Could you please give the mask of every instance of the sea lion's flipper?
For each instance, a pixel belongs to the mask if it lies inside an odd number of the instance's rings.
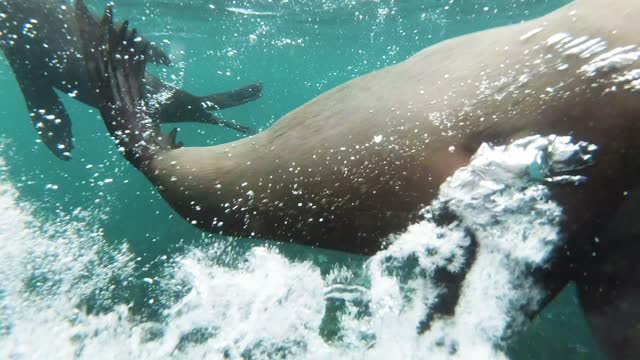
[[[148,46],[146,57],[148,62],[158,65],[164,65],[168,66],[171,65],[171,61],[169,57],[162,49],[155,45],[155,43],[149,41],[142,37],[139,37],[137,41],[142,42],[142,46]],[[130,21],[125,20],[122,24],[114,28],[119,28],[119,32],[118,36],[124,38],[127,34],[129,30],[128,28],[129,22]]]
[[[184,146],[183,142],[181,141],[176,141],[178,130],[177,128],[173,128],[170,132],[167,137],[167,141],[170,143],[172,148],[179,148]]]
[[[34,126],[42,141],[54,155],[63,160],[70,160],[73,147],[71,125],[71,120],[62,102],[50,84],[43,80],[41,74],[33,72],[26,66],[20,66],[16,64],[11,64],[17,81],[22,92]]]
[[[168,66],[171,65],[170,57],[159,47],[153,42],[151,42],[143,37],[138,36],[137,42],[142,46],[147,46],[147,61],[157,65],[164,65]],[[80,13],[76,12],[76,17],[80,16],[82,17],[81,22],[90,26],[87,28],[95,32],[99,25],[99,18],[92,15],[83,3],[84,10]],[[111,24],[111,31],[120,31],[130,35],[131,33],[128,27],[128,21],[124,21],[124,22],[115,26]],[[125,34],[119,34],[122,36]]]
[[[149,118],[144,102],[144,80],[149,44],[141,41],[135,29],[131,30],[118,31],[113,27],[112,6],[108,6],[99,25],[93,24],[87,8],[82,0],[76,0],[76,18],[80,32],[81,46],[91,84],[98,98],[98,108],[107,128],[126,159],[138,168],[144,171],[146,164],[162,151],[176,147],[175,139],[163,138],[158,123]]]
[[[207,96],[200,97],[166,83],[151,74],[147,74],[145,80],[145,91],[149,94],[170,94],[168,97],[162,96],[160,100],[154,99],[151,95],[150,110],[154,112],[153,118],[161,123],[196,122],[227,127],[237,131],[249,134],[256,133],[252,128],[240,125],[232,121],[221,119],[212,112],[225,107],[236,106],[260,97],[261,84],[253,84],[239,89]]]
[[[149,45],[148,50],[149,62],[158,65],[164,65],[168,66],[172,64],[170,59],[168,55],[160,48],[153,43],[146,40],[142,41],[147,41]]]
[[[254,134],[257,132],[253,128],[241,125],[233,121],[223,119],[208,111],[204,109],[199,109],[194,112],[193,119],[201,123],[217,125],[229,128],[236,131],[247,134]]]
[[[160,116],[161,122],[171,122],[194,121],[201,123],[215,125],[223,126],[242,133],[249,134],[255,134],[256,132],[253,128],[241,125],[233,121],[223,119],[210,112],[198,107],[196,103],[193,107],[187,107],[180,109],[183,116],[171,116],[164,115]]]
[[[199,102],[205,111],[213,111],[238,106],[257,99],[261,97],[263,87],[261,83],[255,83],[244,87],[225,92],[208,95],[198,98]],[[220,125],[246,134],[255,134],[256,132],[253,128],[241,125],[236,122],[222,119],[212,114],[206,113],[209,115],[199,116],[198,121],[200,122]]]
[[[220,125],[246,134],[255,134],[256,132],[253,128],[241,125],[233,121],[225,120],[207,112],[238,106],[257,99],[261,96],[263,87],[261,83],[255,83],[244,87],[229,91],[201,97],[198,100],[205,112],[196,119],[200,122]]]
[[[257,132],[254,128],[246,126],[241,125],[233,121],[221,119],[222,118],[217,118],[217,124],[234,130],[243,133],[253,135],[251,134],[256,134]]]
[[[200,97],[200,101],[205,110],[219,110],[240,105],[258,99],[261,95],[263,88],[262,83],[255,83],[244,87],[229,91]]]

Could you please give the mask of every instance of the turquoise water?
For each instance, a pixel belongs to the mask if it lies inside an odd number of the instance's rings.
[[[21,95],[4,57],[0,62],[0,126],[4,214],[13,214],[0,227],[0,257],[17,262],[0,269],[0,281],[18,286],[16,292],[0,287],[0,308],[15,308],[14,315],[0,315],[0,344],[27,358],[44,358],[47,353],[34,350],[39,341],[56,344],[59,357],[119,354],[135,358],[162,358],[138,343],[172,344],[171,355],[180,357],[201,346],[225,331],[209,329],[192,319],[181,318],[171,313],[199,281],[214,282],[233,268],[229,282],[247,280],[239,295],[261,297],[260,286],[254,287],[256,272],[271,270],[285,281],[301,281],[279,272],[299,271],[320,282],[334,277],[338,268],[354,274],[352,283],[360,285],[357,275],[365,258],[293,245],[270,244],[268,256],[251,250],[266,243],[253,240],[221,238],[202,233],[178,217],[158,195],[152,186],[118,154],[97,113],[70,98],[63,99],[73,121],[76,147],[73,162],[60,162],[38,143]],[[567,1],[367,1],[363,0],[245,1],[128,1],[116,1],[116,17],[130,19],[147,38],[157,41],[173,57],[174,67],[150,70],[198,95],[221,91],[259,81],[265,84],[263,98],[219,115],[263,130],[284,114],[325,91],[352,78],[399,61],[432,44],[457,35],[532,18],[559,7]],[[576,305],[573,289],[567,289],[506,352],[515,358],[601,358]],[[183,123],[179,137],[188,145],[219,144],[241,136],[224,128]],[[336,322],[330,303],[311,331],[321,334],[321,339],[358,359],[365,351],[339,339]],[[302,349],[285,341],[259,356],[276,357],[314,353],[316,344],[308,343]],[[284,314],[301,312],[309,299],[302,295],[268,320],[286,322]],[[251,357],[250,345],[235,341],[226,355]],[[32,322],[39,324],[31,328],[16,314],[49,313],[55,314]],[[229,301],[228,296],[208,294],[208,306],[215,309],[217,297]],[[265,331],[265,327],[247,327],[247,333]],[[207,290],[227,291],[224,282]],[[143,335],[126,337],[144,326]],[[168,341],[172,332],[178,332],[176,343]],[[35,329],[30,340],[22,329]],[[143,340],[123,343],[122,338]],[[314,304],[324,311],[321,300]],[[94,1],[94,12],[102,7]]]

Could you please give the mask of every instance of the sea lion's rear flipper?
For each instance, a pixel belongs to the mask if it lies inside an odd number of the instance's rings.
[[[147,61],[154,64],[170,66],[172,63],[170,57],[158,46],[154,43],[139,35],[137,41],[142,46],[147,46]],[[82,14],[82,21],[86,24],[91,25],[90,29],[95,32],[99,24],[99,18],[91,15],[87,8]],[[111,31],[123,31],[130,35],[132,31],[128,29],[129,21],[124,21],[115,26],[111,24]],[[61,0],[63,6],[66,0]],[[86,8],[84,4],[82,6]]]
[[[198,100],[203,109],[207,112],[224,109],[244,104],[262,97],[262,83],[256,83],[233,90],[200,97]],[[239,124],[233,121],[222,119],[210,113],[205,113],[200,115],[197,121],[223,126],[230,129],[247,134],[255,134],[256,132],[253,128]]]
[[[170,138],[163,138],[158,122],[149,118],[144,102],[144,78],[149,44],[139,38],[135,29],[130,31],[124,25],[119,29],[113,28],[112,7],[108,6],[100,23],[96,25],[83,1],[76,0],[76,19],[80,34],[81,46],[91,84],[96,93],[98,100],[97,106],[108,130],[117,143],[118,147],[128,161],[138,168],[144,171],[147,163],[164,150],[177,147]]]
[[[262,83],[255,83],[244,87],[225,92],[213,94],[206,96],[200,97],[200,101],[205,110],[219,110],[240,105],[257,99],[261,96],[263,88]]]
[[[204,111],[211,111],[220,110],[241,105],[257,99],[261,97],[263,88],[262,83],[255,83],[244,87],[225,92],[223,92],[201,97],[198,100]],[[229,128],[247,134],[255,134],[256,132],[253,128],[241,125],[233,121],[222,119],[210,113],[209,116],[201,116],[200,122],[215,124]]]
[[[164,65],[169,66],[172,64],[169,57],[162,49],[157,46],[153,42],[149,42],[148,50],[148,54],[149,58],[148,61],[154,64],[159,65]],[[149,40],[143,39],[144,42]]]
[[[70,160],[73,147],[71,125],[71,120],[62,102],[50,84],[42,80],[41,74],[33,72],[25,66],[19,66],[16,64],[11,64],[17,81],[22,92],[34,126],[42,141],[54,155],[63,160]]]
[[[205,111],[213,111],[238,106],[257,99],[261,96],[263,87],[261,83],[255,83],[244,87],[225,92],[204,96],[199,98],[199,102]],[[215,124],[229,128],[247,134],[255,134],[256,132],[253,128],[241,125],[233,121],[222,119],[210,113],[209,116],[200,116],[204,119],[199,119],[200,122]]]
[[[158,65],[164,65],[168,66],[171,65],[171,61],[169,57],[162,49],[155,45],[155,43],[149,41],[142,37],[138,37],[137,42],[141,43],[141,46],[147,47],[147,52],[146,56],[148,62]],[[124,37],[125,33],[130,36],[130,31],[128,28],[129,23],[126,19],[124,22],[116,26],[111,25],[113,31],[116,29],[122,33],[118,36]]]
[[[233,121],[221,119],[216,117],[217,123],[218,124],[225,127],[232,129],[239,132],[252,135],[252,134],[256,134],[257,132],[254,128],[242,125],[239,124]]]
[[[161,123],[194,122],[223,126],[243,133],[254,134],[255,132],[252,128],[240,125],[232,121],[225,120],[215,115],[213,111],[228,107],[240,105],[259,97],[262,87],[257,83],[234,90],[201,97],[166,83],[151,74],[147,74],[145,81],[145,91],[150,95],[147,99],[150,109],[153,113],[153,118]],[[160,98],[156,100],[152,94],[160,94]]]

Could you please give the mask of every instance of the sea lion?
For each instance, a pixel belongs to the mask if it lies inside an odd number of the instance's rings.
[[[12,68],[23,94],[34,125],[45,145],[58,157],[65,160],[71,158],[72,142],[71,120],[54,89],[61,91],[88,105],[96,107],[98,100],[90,88],[85,64],[80,54],[78,34],[72,7],[59,0],[0,0],[0,46]],[[254,84],[228,92],[199,97],[165,83],[151,74],[146,75],[147,94],[166,94],[168,98],[158,103],[154,110],[153,119],[162,123],[192,121],[221,125],[246,133],[254,132],[249,128],[220,118],[209,112],[239,105],[260,98],[262,88],[260,84]],[[159,64],[170,64],[169,58],[156,46],[150,45],[150,60]]]
[[[638,304],[639,250],[633,235],[616,227],[636,218],[640,199],[629,195],[639,186],[640,163],[638,135],[640,128],[640,49],[636,21],[640,16],[640,3],[630,0],[611,2],[578,0],[543,17],[520,24],[496,28],[451,39],[425,49],[405,61],[356,78],[321,95],[284,116],[270,128],[250,138],[217,146],[176,148],[173,139],[162,136],[141,105],[146,50],[130,38],[113,36],[108,30],[112,12],[107,9],[100,32],[82,31],[82,40],[91,80],[103,101],[98,106],[108,128],[126,158],[146,176],[180,215],[201,229],[216,233],[293,242],[369,255],[381,248],[389,235],[403,230],[416,219],[420,210],[434,198],[441,183],[467,162],[482,142],[500,144],[531,134],[567,135],[599,146],[595,164],[581,171],[589,180],[581,186],[552,185],[553,198],[564,208],[562,232],[566,240],[565,251],[559,252],[540,279],[550,299],[571,280],[576,282],[587,316],[597,335],[615,326],[617,337],[599,336],[615,356],[624,356],[640,349],[640,315],[632,304]],[[86,11],[81,0],[76,0],[79,15]]]

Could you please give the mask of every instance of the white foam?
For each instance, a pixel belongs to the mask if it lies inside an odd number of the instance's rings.
[[[107,284],[111,275],[116,273],[124,275],[129,271],[129,260],[125,249],[116,250],[108,256],[100,231],[74,219],[88,220],[91,214],[79,210],[71,216],[60,215],[57,220],[47,224],[42,224],[32,216],[27,204],[19,205],[17,201],[18,192],[6,178],[6,167],[0,157],[0,236],[0,358],[57,359],[73,358],[78,345],[72,340],[83,331],[83,314],[75,308],[83,297]]]
[[[55,224],[43,224],[17,205],[17,190],[0,178],[0,211],[10,216],[0,216],[0,319],[7,329],[0,329],[0,358],[156,359],[177,358],[211,358],[364,359],[412,358],[451,359],[506,358],[501,350],[506,332],[518,330],[523,321],[522,309],[539,306],[540,293],[531,281],[529,269],[544,266],[550,252],[561,244],[556,231],[561,209],[550,200],[544,183],[561,179],[553,174],[589,166],[594,147],[581,143],[573,145],[568,137],[529,137],[505,147],[482,146],[469,165],[460,169],[442,185],[438,200],[424,211],[425,219],[395,238],[391,246],[372,257],[363,268],[337,268],[324,278],[315,264],[291,260],[272,249],[259,247],[250,250],[239,264],[231,266],[219,264],[227,251],[224,245],[196,247],[172,263],[149,282],[162,293],[184,293],[176,302],[168,302],[161,322],[142,322],[129,314],[125,303],[101,315],[88,315],[75,307],[79,299],[104,285],[110,276],[128,277],[132,263],[125,250],[113,252],[111,262],[100,261],[99,253],[105,249],[101,234],[88,225],[92,222],[66,218]],[[461,286],[453,315],[438,314],[422,336],[415,330],[436,308],[448,291],[437,275],[448,274]],[[34,271],[55,278],[59,286],[34,294],[23,287]],[[445,226],[434,219],[447,208],[457,220]],[[323,327],[336,335],[327,343],[320,333]],[[337,313],[326,313],[327,301],[340,309]],[[32,229],[57,227],[63,231],[48,233]],[[335,319],[323,325],[329,316]]]
[[[580,169],[593,161],[591,154],[597,148],[585,143],[572,144],[569,137],[546,137],[534,136],[517,141],[508,146],[496,147],[483,144],[468,166],[460,169],[442,185],[438,199],[433,205],[425,210],[426,219],[398,237],[389,249],[381,252],[370,260],[372,279],[371,297],[374,309],[383,309],[379,322],[381,327],[393,322],[392,317],[400,317],[403,324],[425,318],[437,299],[448,291],[444,284],[438,284],[430,274],[441,273],[456,274],[470,262],[468,271],[461,282],[462,290],[454,315],[436,318],[429,329],[417,342],[417,347],[430,358],[493,359],[505,357],[499,350],[505,337],[527,321],[523,309],[537,309],[542,294],[533,281],[531,270],[545,266],[548,256],[562,244],[557,232],[562,210],[552,202],[543,181],[557,181],[554,173]],[[418,268],[426,277],[416,277],[407,282],[388,275],[395,266],[404,266],[410,258],[418,259]],[[434,226],[433,219],[445,207],[459,218],[453,225]],[[478,242],[475,260],[470,258],[471,241],[465,230],[472,230]],[[401,301],[404,292],[415,294],[410,300]],[[386,345],[397,349],[402,346],[395,342]],[[406,327],[403,336],[411,336]]]

